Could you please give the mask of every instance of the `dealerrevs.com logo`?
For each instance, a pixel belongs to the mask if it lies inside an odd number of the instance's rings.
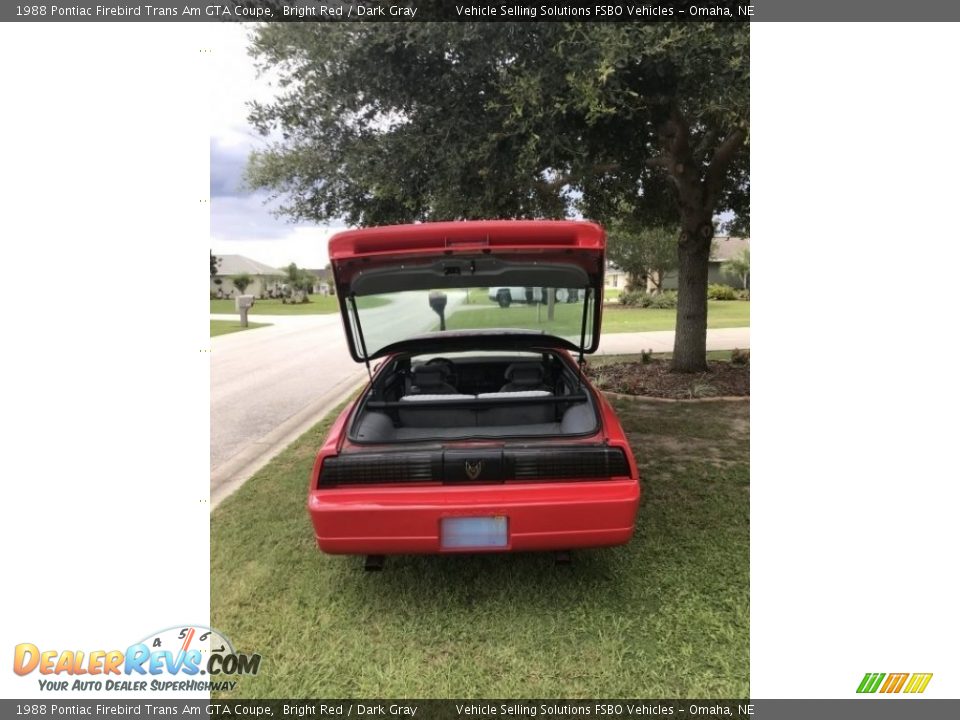
[[[894,694],[898,693],[915,694],[923,693],[933,676],[933,673],[871,673],[867,672],[864,676],[855,692],[862,694],[880,693],[885,694]]]
[[[153,633],[121,650],[68,650],[42,649],[31,643],[19,643],[14,650],[13,670],[17,675],[28,676],[37,672],[40,689],[46,691],[229,691],[236,687],[237,681],[229,678],[246,675],[256,675],[259,671],[261,655],[237,653],[231,642],[221,633],[205,626],[187,625],[172,627]]]

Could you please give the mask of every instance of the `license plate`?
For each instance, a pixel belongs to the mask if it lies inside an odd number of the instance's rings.
[[[503,548],[507,546],[507,518],[503,516],[496,517],[465,517],[443,518],[441,522],[441,547],[446,548]]]

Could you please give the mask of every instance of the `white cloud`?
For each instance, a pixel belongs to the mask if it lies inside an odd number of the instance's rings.
[[[242,187],[242,173],[246,157],[251,150],[265,147],[265,140],[247,122],[250,101],[268,101],[275,96],[270,75],[258,76],[252,59],[247,52],[251,30],[241,23],[214,24],[211,29],[214,37],[214,81],[211,93],[211,248],[215,254],[241,254],[270,265],[282,266],[294,261],[301,267],[323,267],[327,261],[327,240],[332,233],[344,227],[340,222],[321,225],[306,223],[292,224],[271,214],[270,210],[276,203],[264,205],[265,192],[251,193]]]
[[[240,23],[219,23],[214,26],[212,34],[215,39],[213,62],[215,83],[211,89],[211,137],[225,147],[262,145],[264,140],[247,124],[248,106],[249,101],[268,101],[274,97],[274,88],[270,85],[271,77],[258,77],[253,60],[247,52],[250,42],[251,29]]]

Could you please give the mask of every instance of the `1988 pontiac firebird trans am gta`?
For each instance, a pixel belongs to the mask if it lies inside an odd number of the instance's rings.
[[[380,360],[362,394],[336,420],[314,463],[307,505],[320,549],[326,553],[367,555],[367,569],[378,569],[389,554],[519,551],[558,551],[625,544],[633,533],[641,490],[637,466],[624,432],[611,406],[581,373],[582,356],[597,349],[601,324],[605,236],[597,224],[569,221],[482,221],[390,226],[343,232],[330,239],[329,253],[350,354],[359,363]],[[491,299],[490,288],[510,289],[510,304]]]

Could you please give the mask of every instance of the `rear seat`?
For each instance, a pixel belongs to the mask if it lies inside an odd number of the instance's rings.
[[[555,403],[503,405],[485,408],[444,407],[436,403],[453,402],[473,399],[551,397],[552,393],[546,390],[491,393],[483,393],[479,395],[450,394],[408,395],[399,399],[403,406],[398,410],[401,427],[439,427],[490,426],[549,423],[557,421]],[[416,407],[421,402],[430,402],[428,407]]]
[[[502,386],[498,393],[485,393],[477,396],[483,398],[544,397],[553,396],[544,381],[544,369],[542,364],[535,362],[517,362],[508,366],[505,372],[506,384]],[[493,407],[480,410],[478,416],[478,425],[495,425],[536,424],[557,422],[557,406],[551,403]]]
[[[593,411],[587,403],[578,403],[571,406],[563,406],[562,420],[554,420],[554,404],[514,405],[482,409],[445,407],[432,404],[427,407],[418,407],[417,403],[426,400],[436,401],[474,399],[472,395],[452,395],[424,396],[402,397],[402,406],[398,411],[402,426],[395,427],[389,416],[382,412],[367,412],[357,431],[358,440],[369,442],[386,442],[434,437],[443,438],[468,438],[472,436],[505,437],[513,435],[547,436],[585,433],[596,427],[596,419]],[[489,393],[475,397],[498,397],[509,393]],[[537,397],[544,395],[544,391],[533,391],[537,395],[521,395]],[[533,421],[548,415],[552,418],[543,422]]]
[[[452,401],[473,400],[477,396],[458,394],[424,394],[406,395],[399,399],[406,406],[400,408],[398,412],[401,425],[405,427],[414,427],[418,428],[433,427],[471,426],[476,425],[476,410],[471,408],[445,407],[434,405],[433,401]],[[432,405],[424,407],[417,407],[417,403],[430,401]]]
[[[557,406],[553,403],[534,404],[501,405],[478,410],[477,425],[504,425],[552,423],[556,421],[556,410]],[[539,397],[552,397],[553,394],[545,390],[523,390],[480,394],[477,398],[516,398]]]
[[[403,405],[398,412],[401,428],[441,428],[541,424],[558,422],[557,407],[554,403],[505,405],[480,409],[437,406],[437,402],[494,398],[513,398],[550,397],[554,394],[544,385],[544,368],[538,362],[518,362],[510,365],[505,372],[506,383],[499,392],[476,395],[459,394],[453,386],[449,384],[443,367],[435,365],[424,365],[414,368],[410,392],[399,399]],[[430,407],[417,407],[417,402],[430,401]]]

